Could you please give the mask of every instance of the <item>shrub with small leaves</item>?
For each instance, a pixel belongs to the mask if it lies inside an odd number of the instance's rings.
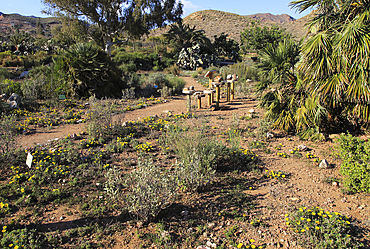
[[[161,210],[172,204],[176,196],[177,180],[175,176],[155,165],[151,159],[139,159],[137,168],[129,174],[128,174],[124,184],[129,191],[124,198],[129,212],[136,218],[145,222],[152,220],[156,217]]]
[[[328,212],[319,207],[309,208],[303,207],[291,214],[286,214],[285,222],[287,226],[289,226],[302,243],[309,248],[361,248],[361,244],[358,240],[356,231],[352,225],[349,218],[337,212]]]
[[[340,172],[344,177],[343,184],[346,189],[351,192],[365,192],[370,193],[370,142],[366,142],[359,138],[354,137],[351,135],[347,135],[341,134],[339,138],[336,141],[336,148],[337,156],[341,158],[343,161],[340,167]]]
[[[179,184],[183,190],[187,191],[192,192],[196,191],[203,186],[207,185],[213,178],[215,174],[215,170],[210,167],[202,167],[199,157],[194,148],[189,156],[190,161],[178,163],[176,167],[176,173],[179,179]]]

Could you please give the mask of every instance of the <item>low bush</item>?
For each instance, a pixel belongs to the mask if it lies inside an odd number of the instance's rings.
[[[360,248],[363,246],[359,243],[357,231],[351,223],[349,218],[337,212],[331,212],[325,211],[319,207],[311,208],[302,207],[290,214],[286,214],[285,223],[290,227],[297,238],[308,248],[339,248]]]
[[[110,169],[106,175],[107,181],[105,185],[105,189],[107,193],[113,200],[118,201],[123,200],[129,213],[139,220],[146,222],[154,220],[162,209],[164,209],[173,203],[177,194],[177,180],[175,175],[163,170],[158,166],[153,163],[152,159],[139,159],[137,168],[127,175],[126,178],[123,182],[120,172],[116,169]],[[124,195],[121,190],[121,185],[128,189],[128,193]]]
[[[341,158],[343,161],[340,167],[340,173],[344,176],[343,184],[346,189],[351,192],[365,192],[370,193],[370,143],[363,140],[359,138],[354,137],[350,135],[341,134],[339,138],[336,141],[336,148],[337,156]]]

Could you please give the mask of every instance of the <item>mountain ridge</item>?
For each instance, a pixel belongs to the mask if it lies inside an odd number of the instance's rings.
[[[207,37],[213,41],[215,35],[218,36],[223,33],[228,34],[228,38],[233,39],[240,43],[240,32],[252,26],[250,25],[255,25],[271,27],[274,25],[286,30],[291,33],[294,39],[299,40],[303,38],[306,33],[304,25],[306,21],[307,16],[303,17],[299,19],[295,19],[287,14],[275,15],[268,13],[261,13],[250,15],[240,15],[233,13],[216,10],[202,10],[190,14],[183,19],[183,23],[188,25],[191,27],[195,26],[197,30],[204,30]],[[165,28],[153,30],[150,34],[152,36],[158,36],[168,31],[170,27],[165,27]]]

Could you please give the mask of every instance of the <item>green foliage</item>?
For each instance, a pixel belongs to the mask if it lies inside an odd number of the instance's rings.
[[[359,243],[359,238],[357,233],[350,221],[349,218],[337,212],[331,212],[325,211],[319,207],[311,208],[311,209],[303,207],[291,214],[286,214],[286,223],[292,230],[302,243],[308,248],[320,248],[324,249],[335,248],[362,248],[363,244]]]
[[[368,54],[370,50],[370,37],[368,37],[370,20],[368,9],[368,2],[337,1],[322,1],[299,0],[291,2],[291,5],[301,12],[307,9],[317,9],[311,16],[307,24],[309,33],[307,39],[302,48],[302,56],[301,65],[299,69],[303,85],[312,96],[320,101],[319,104],[326,108],[328,115],[328,121],[333,125],[345,118],[362,125],[363,122],[368,123],[370,120],[370,107],[369,103],[370,93],[367,83],[370,79]]]
[[[291,34],[287,33],[284,29],[281,29],[277,26],[273,26],[270,28],[266,26],[262,27],[255,25],[257,24],[252,24],[251,28],[248,28],[241,32],[241,41],[242,43],[241,48],[245,53],[259,51],[267,47],[269,43],[273,47],[277,46],[279,42],[280,42],[291,37]]]
[[[22,229],[16,229],[9,231],[8,232],[9,228],[5,226],[3,226],[3,235],[0,241],[0,245],[4,248],[8,248],[21,249],[19,248],[33,249],[40,248],[42,243],[42,241],[36,230],[31,230],[26,228]],[[4,227],[5,227],[5,233],[4,231]]]
[[[216,171],[210,167],[202,167],[200,156],[205,156],[203,155],[199,155],[195,148],[191,151],[189,151],[189,155],[187,155],[188,158],[182,162],[178,163],[176,166],[176,174],[178,178],[179,184],[182,189],[186,191],[192,192],[196,191],[210,183],[214,177]]]
[[[97,31],[92,36],[96,43],[102,46],[110,56],[111,51],[111,47],[115,44],[123,42],[121,34],[125,33],[132,37],[137,38],[147,33],[152,29],[163,26],[167,23],[177,21],[181,18],[182,12],[182,4],[171,0],[159,1],[158,0],[125,2],[125,5],[121,0],[105,1],[94,1],[94,2],[74,0],[42,0],[48,9],[48,14],[55,13],[61,15],[74,17],[75,19],[86,20]]]
[[[108,55],[102,51],[99,47],[95,46],[91,43],[87,43],[83,44],[78,44],[74,45],[64,53],[64,71],[72,90],[72,94],[77,97],[87,97],[94,95],[99,98],[104,97],[119,97],[121,93],[121,89],[125,88],[124,82],[121,79],[121,75],[120,71],[110,59]]]
[[[138,219],[142,220],[145,222],[155,219],[161,210],[172,204],[176,197],[177,181],[176,176],[159,168],[161,167],[155,165],[151,159],[139,159],[138,164],[135,170],[128,174],[124,184],[128,189],[129,191],[124,198],[125,202],[126,202],[128,211]]]
[[[9,74],[10,76],[9,72],[6,68],[0,67],[0,82],[1,82],[5,79],[9,78]]]
[[[209,39],[205,35],[205,30],[196,30],[195,26],[191,27],[187,24],[184,24],[181,19],[179,22],[171,25],[169,30],[164,36],[170,43],[174,50],[175,54],[181,51],[182,48],[186,48],[191,47],[198,44],[204,49],[210,49],[211,43]]]
[[[215,34],[214,39],[213,46],[215,51],[219,57],[225,57],[230,59],[235,62],[239,60],[239,55],[238,53],[240,49],[239,45],[235,40],[231,39],[227,40],[227,38],[228,34],[224,34],[224,32],[217,37]]]
[[[21,96],[23,95],[23,93],[21,89],[21,82],[12,80],[6,79],[0,83],[0,92],[2,93],[6,93],[8,97],[9,96],[13,93],[15,93]]]
[[[122,64],[125,65],[123,69],[127,68],[128,72],[136,72],[136,70],[152,70],[155,65],[155,64],[160,65],[160,60],[159,55],[155,53],[149,54],[141,52],[138,52],[128,53],[123,50],[120,49],[115,56],[114,55],[113,61],[120,65]]]
[[[10,158],[13,146],[14,146],[14,142],[16,134],[16,119],[15,115],[4,115],[6,114],[0,112],[1,116],[0,117],[0,153],[1,151],[0,159],[4,160],[8,160]]]
[[[343,184],[346,189],[350,192],[365,192],[370,193],[370,143],[363,140],[359,138],[354,137],[350,135],[341,134],[339,138],[336,141],[336,148],[337,154],[343,161],[340,167],[340,172],[344,177]]]

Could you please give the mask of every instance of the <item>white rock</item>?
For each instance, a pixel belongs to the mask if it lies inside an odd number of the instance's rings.
[[[270,139],[274,137],[274,134],[270,132],[267,132],[266,136],[268,140],[269,139]]]
[[[319,165],[319,168],[327,169],[331,167],[329,163],[328,163],[326,159],[324,159],[324,161],[323,159]]]
[[[305,145],[303,144],[299,144],[301,145],[297,145],[299,146],[297,147],[299,151],[307,151],[308,147]]]
[[[255,110],[253,109],[251,109],[247,112],[250,113],[255,113]]]

